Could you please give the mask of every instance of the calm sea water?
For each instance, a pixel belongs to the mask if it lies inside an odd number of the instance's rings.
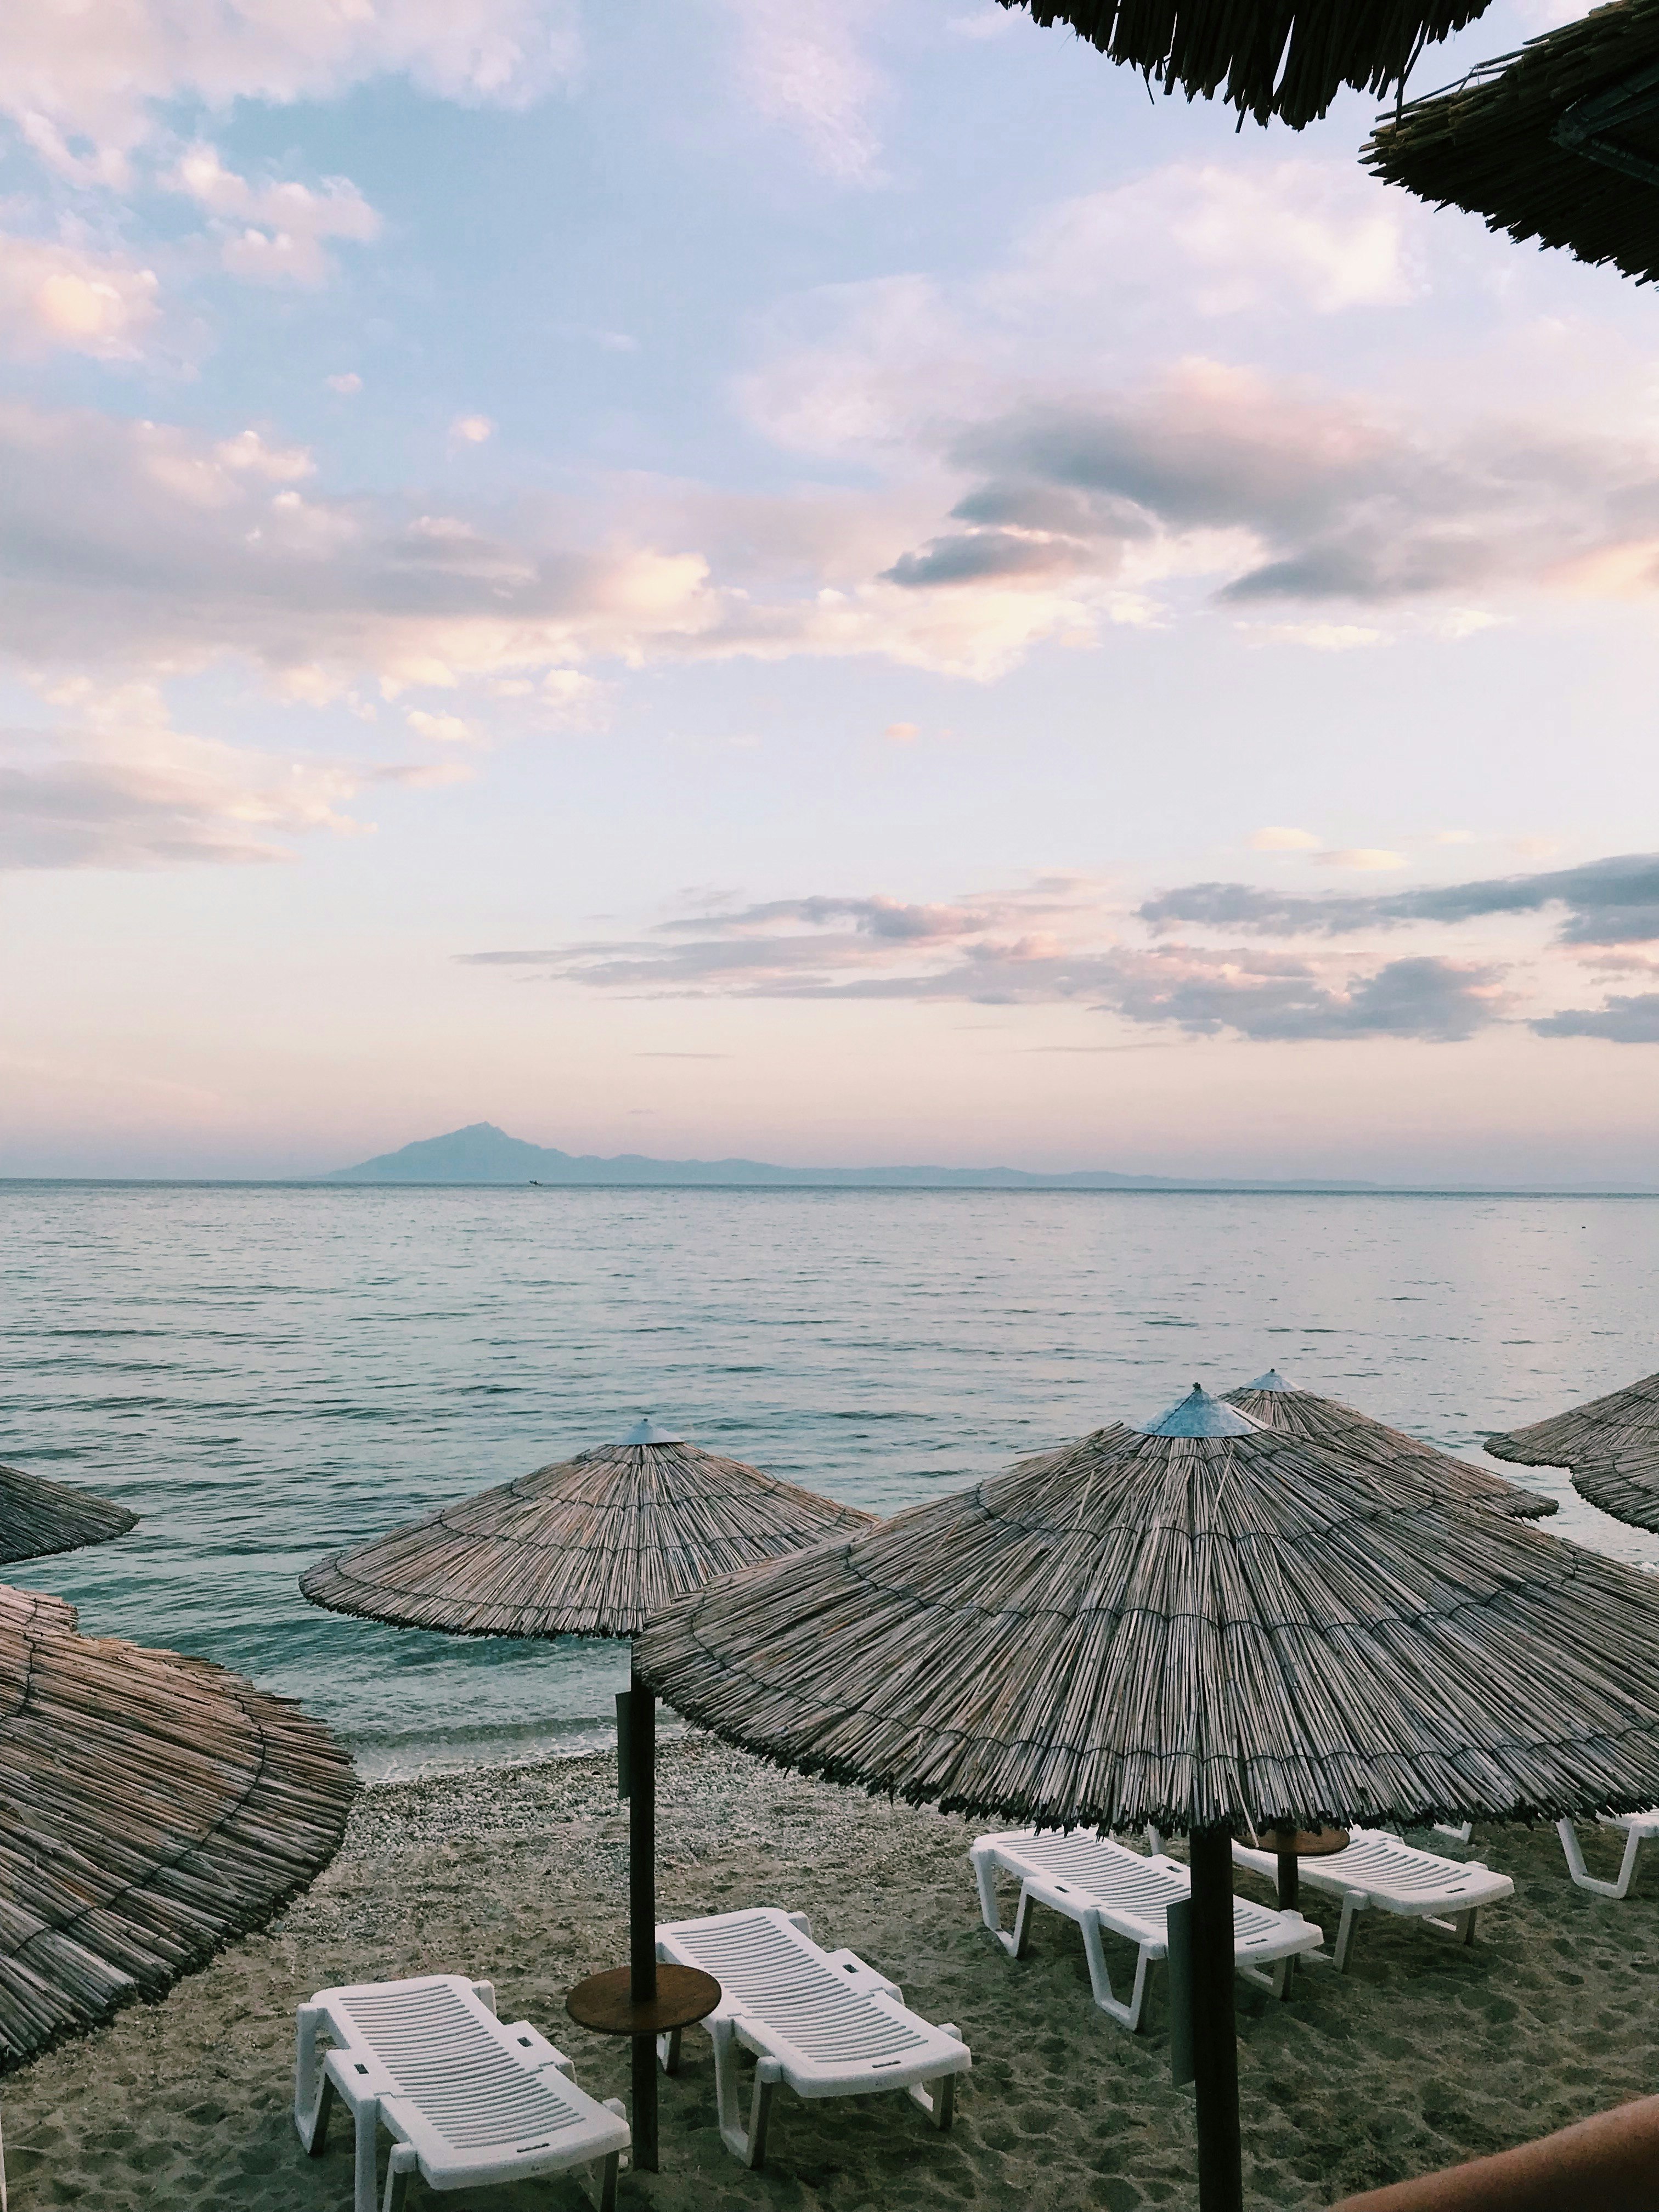
[[[0,1184],[0,1460],[92,1486],[143,1514],[142,1527],[118,1542],[7,1571],[76,1602],[85,1627],[216,1658],[302,1699],[339,1727],[370,1773],[404,1773],[465,1759],[521,1758],[593,1741],[627,1668],[622,1645],[477,1642],[380,1627],[307,1607],[295,1579],[313,1558],[623,1431],[647,1410],[702,1443],[858,1504],[888,1512],[1110,1419],[1156,1414],[1197,1378],[1224,1390],[1275,1364],[1291,1376],[1475,1458],[1479,1437],[1651,1370],[1659,1289],[1659,1200],[777,1191],[460,1189]],[[1552,1532],[1657,1567],[1659,1542],[1586,1506],[1558,1474],[1504,1469],[1563,1499]]]

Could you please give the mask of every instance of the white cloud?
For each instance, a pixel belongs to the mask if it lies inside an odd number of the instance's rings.
[[[1391,871],[1408,866],[1406,856],[1395,851],[1383,848],[1350,848],[1322,850],[1315,854],[1315,860],[1321,866],[1364,872]]]
[[[523,106],[575,72],[580,59],[575,0],[368,0],[368,4],[342,4],[342,0],[76,0],[76,5],[22,4],[0,9],[0,108],[18,120],[37,152],[79,181],[121,182],[121,156],[151,135],[157,106],[183,97],[222,109],[240,98],[279,102],[330,96],[382,75],[405,75],[422,90],[459,101]]]
[[[1376,628],[1364,625],[1324,622],[1300,622],[1265,624],[1238,624],[1239,630],[1251,641],[1291,644],[1322,652],[1345,652],[1361,649],[1387,641],[1385,633]]]
[[[920,734],[919,725],[907,721],[896,721],[886,726],[883,734],[890,740],[900,744],[913,742]]]
[[[82,245],[0,234],[0,344],[8,353],[27,356],[60,349],[106,359],[129,358],[138,352],[138,341],[156,319],[159,284],[155,272],[122,254],[99,252]]]
[[[314,474],[315,463],[307,448],[270,446],[258,431],[249,427],[234,437],[218,442],[213,448],[214,459],[228,469],[258,477],[270,482],[289,484]]]
[[[360,393],[362,388],[362,378],[354,371],[327,376],[325,380],[327,387],[343,396],[350,397]]]
[[[794,131],[821,169],[848,183],[867,184],[878,177],[879,143],[869,113],[884,88],[883,78],[866,53],[863,39],[880,0],[723,0],[736,30],[738,69],[743,90],[761,115]]]
[[[1307,851],[1318,849],[1322,842],[1310,832],[1297,828],[1284,826],[1267,826],[1254,832],[1248,841],[1251,848],[1261,851]]]
[[[450,434],[452,437],[465,443],[481,444],[489,441],[494,434],[495,425],[490,417],[475,414],[458,417],[451,424]]]
[[[448,744],[471,744],[476,742],[477,735],[471,725],[460,716],[449,713],[410,709],[406,715],[407,725],[416,735],[432,741]]]
[[[173,190],[191,198],[209,215],[224,267],[234,275],[258,282],[319,285],[331,275],[333,264],[325,247],[329,240],[368,243],[380,234],[380,219],[349,179],[331,178],[316,189],[293,180],[275,180],[258,185],[224,167],[215,148],[201,143],[189,149],[164,181]]]

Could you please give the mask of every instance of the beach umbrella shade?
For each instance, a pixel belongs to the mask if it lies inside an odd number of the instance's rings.
[[[0,1586],[0,2058],[9,2069],[66,2036],[94,2027],[133,1997],[155,1998],[235,1937],[261,1925],[325,1866],[338,1847],[356,1786],[349,1759],[321,1723],[214,1663],[76,1633],[75,1609],[58,1597]]]
[[[0,1565],[77,1549],[124,1534],[137,1524],[138,1516],[88,1491],[39,1478],[9,1466],[0,1465]]]
[[[1293,1386],[1274,1369],[1226,1394],[1226,1401],[1272,1429],[1349,1451],[1358,1458],[1374,1457],[1385,1470],[1402,1465],[1443,1486],[1448,1495],[1516,1519],[1536,1519],[1554,1514],[1559,1509],[1557,1500],[1475,1467],[1334,1400]]]
[[[301,1577],[301,1590],[313,1603],[384,1622],[478,1637],[634,1638],[652,1613],[719,1577],[872,1525],[873,1517],[691,1444],[644,1419],[620,1443],[599,1447],[483,1492],[385,1536],[322,1560]],[[638,2005],[655,1996],[654,1696],[635,1678],[618,1705],[620,1750],[629,1802],[630,1996]],[[657,2167],[655,2053],[652,2038],[635,2037],[633,2050],[635,2164]]]
[[[1532,1425],[1487,1437],[1485,1448],[1495,1456],[1522,1464],[1567,1467],[1577,1490],[1592,1504],[1618,1519],[1647,1530],[1659,1532],[1659,1373],[1613,1393]]]
[[[635,1646],[637,1674],[687,1717],[782,1765],[1000,1822],[1185,1829],[1190,1842],[1200,2202],[1205,2212],[1236,2212],[1242,2201],[1232,1997],[1231,1832],[1641,1809],[1659,1800],[1659,1585],[1635,1571],[1453,1498],[1425,1474],[1272,1430],[1200,1389],[1145,1429],[1115,1424],[963,1492],[688,1597],[654,1620]]]
[[[1481,67],[1449,89],[1412,101],[1380,124],[1362,157],[1376,175],[1430,201],[1480,214],[1492,229],[1567,250],[1588,264],[1610,264],[1642,283],[1659,276],[1659,0],[1615,0]]]
[[[1401,86],[1425,43],[1440,40],[1483,14],[1489,0],[1000,0],[1005,7],[1026,5],[1039,25],[1066,24],[1114,61],[1126,64],[1173,91],[1209,98],[1219,93],[1241,113],[1264,124],[1277,118],[1297,129],[1323,115],[1345,86],[1382,96]]]

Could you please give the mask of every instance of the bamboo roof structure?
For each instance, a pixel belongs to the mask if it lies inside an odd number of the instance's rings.
[[[91,1492],[34,1476],[0,1463],[0,1565],[73,1550],[122,1535],[137,1524],[138,1516]]]
[[[1481,214],[1489,228],[1566,250],[1587,264],[1611,264],[1641,283],[1659,277],[1659,0],[1615,0],[1487,64],[1449,89],[1413,101],[1379,125],[1362,158],[1376,174],[1432,202]]]
[[[1322,116],[1345,86],[1383,97],[1402,84],[1425,43],[1442,40],[1481,15],[1490,0],[1000,0],[1005,7],[1025,5],[1038,25],[1065,23],[1103,53],[1189,97],[1221,95],[1240,112],[1262,124],[1276,118],[1298,129]]]
[[[324,1727],[294,1705],[209,1662],[77,1634],[74,1608],[53,1596],[0,1586],[0,2069],[12,2069],[64,2038],[92,2027],[134,1997],[155,1998],[235,1937],[261,1925],[324,1867],[339,1845],[356,1787],[348,1757]]]
[[[655,1619],[635,1646],[635,1674],[688,1718],[785,1766],[979,1816],[1055,1826],[1181,1828],[1543,1816],[1659,1803],[1659,1585],[1631,1568],[1451,1498],[1426,1474],[1273,1431],[1199,1391],[1151,1430],[1114,1424],[957,1494],[697,1593]]]
[[[716,1577],[872,1524],[873,1517],[665,1434],[642,1422],[625,1443],[592,1449],[452,1505],[422,1521],[319,1562],[301,1578],[304,1596],[322,1607],[400,1625],[474,1636],[632,1638],[653,1612]]]
[[[1516,1519],[1543,1518],[1559,1510],[1557,1500],[1457,1458],[1334,1400],[1293,1386],[1272,1369],[1251,1382],[1226,1394],[1226,1401],[1271,1428],[1364,1457],[1373,1456],[1386,1468],[1403,1463],[1443,1486],[1448,1495]]]
[[[1659,1532],[1659,1373],[1574,1409],[1513,1431],[1487,1437],[1485,1448],[1495,1456],[1523,1464],[1566,1467],[1571,1470],[1574,1485],[1589,1502],[1624,1522]]]

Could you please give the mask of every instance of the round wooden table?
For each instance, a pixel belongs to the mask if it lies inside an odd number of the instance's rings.
[[[566,2000],[566,2012],[575,2023],[599,2033],[629,2037],[632,2042],[633,2118],[633,2163],[636,2170],[655,2172],[658,2168],[655,2039],[704,2019],[720,2002],[722,1992],[718,1980],[703,1971],[659,1961],[654,1965],[654,1994],[639,2002],[632,1995],[633,1972],[628,1966],[590,1976],[570,1990]]]
[[[1263,1830],[1261,1838],[1263,1846],[1273,1852],[1277,1860],[1279,1905],[1281,1911],[1297,1908],[1299,1893],[1298,1863],[1301,1858],[1331,1856],[1347,1847],[1351,1838],[1349,1831],[1337,1828],[1323,1828],[1315,1831]]]

